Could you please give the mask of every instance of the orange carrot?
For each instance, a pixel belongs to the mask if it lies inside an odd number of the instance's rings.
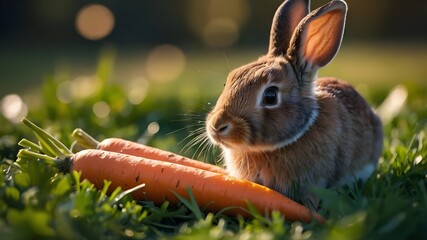
[[[246,200],[262,213],[278,210],[290,221],[301,220],[309,223],[313,218],[320,222],[326,221],[322,216],[310,211],[305,207],[278,193],[264,186],[248,181],[209,171],[194,168],[174,163],[153,160],[141,157],[100,150],[89,149],[76,153],[71,159],[71,170],[81,171],[81,178],[90,180],[97,188],[102,189],[104,179],[112,181],[109,189],[113,190],[119,186],[127,190],[145,182],[145,187],[133,192],[132,196],[138,200],[150,200],[156,204],[160,204],[167,200],[173,203],[180,202],[173,192],[188,198],[187,186],[191,187],[192,192],[199,205],[209,211],[218,212],[227,207],[236,207],[226,211],[225,214],[232,215],[240,214],[248,217],[248,212],[242,209],[247,207]]]
[[[82,130],[80,129],[75,129],[72,135],[77,139],[77,142],[82,142],[86,147],[91,148],[95,148],[100,150],[104,150],[114,152],[122,153],[130,155],[142,157],[150,159],[179,164],[196,168],[208,171],[215,172],[223,174],[227,174],[226,169],[217,166],[199,161],[184,157],[177,154],[156,148],[130,141],[118,138],[109,138],[99,142],[94,139]]]
[[[74,154],[59,141],[28,120],[23,118],[22,122],[33,130],[40,142],[40,146],[24,139],[20,141],[20,145],[29,149],[21,149],[17,156],[21,159],[36,158],[56,163],[60,170],[67,172],[73,170],[81,172],[81,178],[90,180],[98,189],[103,189],[104,180],[111,180],[110,192],[118,187],[131,191],[133,196],[137,200],[150,200],[157,204],[161,204],[167,200],[176,204],[179,200],[176,193],[183,197],[188,197],[187,188],[191,188],[193,196],[199,205],[210,211],[223,211],[227,209],[224,213],[231,215],[240,214],[248,217],[248,211],[243,211],[249,201],[260,213],[267,213],[277,209],[289,220],[301,220],[309,223],[314,219],[322,223],[326,221],[323,217],[277,192],[259,184],[218,173],[174,163],[155,160],[119,153],[93,149],[84,150]],[[143,189],[138,188],[144,185]],[[226,207],[235,207],[230,209]]]

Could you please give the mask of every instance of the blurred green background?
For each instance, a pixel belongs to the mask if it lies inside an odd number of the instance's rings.
[[[43,0],[15,1],[2,1],[0,17],[0,94],[3,134],[16,130],[14,126],[24,115],[41,122],[46,126],[53,126],[65,133],[75,127],[83,127],[97,137],[118,136],[145,141],[152,141],[153,145],[180,152],[186,143],[177,144],[189,135],[187,142],[195,137],[198,128],[203,125],[204,114],[208,111],[221,91],[227,75],[230,70],[255,59],[266,51],[272,17],[281,0],[232,0],[121,1]],[[393,86],[403,84],[409,89],[410,107],[422,117],[426,115],[427,102],[424,93],[427,88],[427,21],[423,15],[427,7],[427,1],[419,1],[409,4],[396,0],[348,0],[349,11],[345,35],[341,50],[334,61],[320,72],[319,76],[334,76],[350,82],[375,106],[379,105]],[[328,1],[313,0],[312,10]]]
[[[87,187],[75,190],[71,175],[57,174],[50,164],[34,161],[16,164],[19,139],[26,138],[34,141],[34,136],[18,121],[25,116],[70,147],[73,140],[70,135],[74,128],[81,128],[99,140],[110,137],[121,137],[210,162],[218,160],[218,151],[210,146],[203,136],[205,115],[215,103],[230,70],[255,59],[266,52],[272,16],[282,0],[114,0],[99,1],[81,0],[15,0],[0,2],[0,229],[2,236],[29,237],[44,236],[69,238],[88,237],[123,238],[135,233],[135,238],[173,234],[208,240],[208,234],[217,233],[225,239],[234,232],[234,237],[283,239],[285,235],[293,239],[414,239],[424,239],[426,224],[426,195],[427,67],[427,1],[369,0],[347,0],[349,11],[343,44],[334,61],[319,72],[319,76],[335,76],[351,83],[384,118],[384,150],[375,174],[366,182],[334,190],[318,189],[325,212],[330,213],[330,221],[324,225],[284,225],[283,219],[228,219],[226,224],[216,217],[214,221],[200,218],[181,207],[179,211],[165,203],[161,208],[143,203],[127,203],[125,208],[111,206],[111,201],[105,201],[104,194]],[[328,2],[312,0],[312,9]],[[74,215],[80,210],[83,215]]]

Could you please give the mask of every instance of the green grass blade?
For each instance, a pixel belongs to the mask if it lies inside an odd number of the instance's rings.
[[[146,186],[146,185],[147,184],[144,183],[140,184],[134,187],[122,192],[116,196],[112,202],[112,205],[117,203],[121,199],[127,195],[140,189]]]
[[[75,169],[72,173],[72,176],[75,183],[75,187],[76,191],[80,191],[81,189],[81,182],[80,178],[81,176],[81,172],[79,171],[75,171]]]
[[[226,212],[230,210],[239,209],[242,211],[244,211],[248,213],[250,212],[246,209],[242,207],[237,207],[229,206],[231,207],[226,207],[222,209],[215,214],[215,218],[218,218]]]
[[[264,218],[255,206],[256,205],[253,205],[250,201],[246,200],[245,201],[245,202],[247,205],[249,213],[255,218],[260,220],[264,221]]]
[[[188,185],[187,187],[187,191],[189,196],[189,200],[181,196],[177,193],[173,191],[172,192],[187,208],[191,210],[191,212],[195,215],[196,219],[200,220],[203,219],[203,214],[199,207],[195,198],[193,194],[192,193],[191,189]]]

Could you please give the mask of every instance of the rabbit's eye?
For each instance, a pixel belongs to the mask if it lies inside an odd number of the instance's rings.
[[[269,106],[277,104],[278,100],[278,88],[274,86],[270,87],[269,87],[264,91],[263,96],[262,104],[268,106]]]

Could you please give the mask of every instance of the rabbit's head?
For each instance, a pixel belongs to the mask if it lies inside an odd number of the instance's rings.
[[[214,108],[207,116],[206,126],[208,135],[212,142],[219,145],[225,149],[231,149],[235,151],[250,152],[274,150],[297,141],[310,127],[316,119],[318,112],[318,107],[313,86],[317,70],[331,61],[336,54],[340,46],[343,34],[347,9],[345,2],[339,0],[335,0],[309,13],[309,0],[286,0],[278,9],[274,17],[271,29],[268,53],[257,60],[234,70],[229,74],[225,87]]]

